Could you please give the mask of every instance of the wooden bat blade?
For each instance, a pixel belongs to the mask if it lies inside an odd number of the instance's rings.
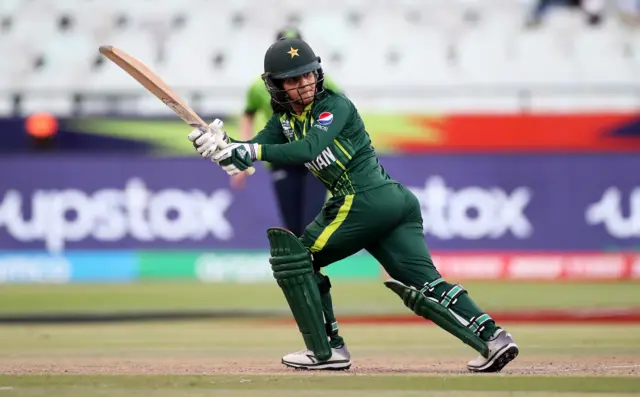
[[[113,46],[100,46],[99,52],[116,64],[136,80],[154,95],[169,107],[184,121],[192,127],[196,128],[207,125],[159,76],[140,60],[120,49]]]
[[[159,76],[140,60],[120,49],[109,45],[99,46],[99,52],[117,65],[137,81],[155,96],[174,111],[180,118],[193,128],[208,128],[208,124],[193,111]],[[250,167],[245,171],[251,175],[255,173],[255,167]]]

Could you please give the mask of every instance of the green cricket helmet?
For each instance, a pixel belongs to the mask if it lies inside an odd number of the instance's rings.
[[[324,92],[324,77],[321,65],[321,60],[307,43],[301,39],[297,38],[282,38],[270,46],[265,55],[264,62],[264,71],[262,77],[271,96],[272,102],[272,106],[274,104],[288,108],[293,101],[288,96],[286,92],[283,88],[282,80],[288,78],[299,76],[311,72],[315,73],[316,81],[316,89],[315,94],[316,98]]]

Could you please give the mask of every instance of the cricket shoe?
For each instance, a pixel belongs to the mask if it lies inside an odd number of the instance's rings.
[[[506,365],[517,357],[519,352],[518,347],[510,333],[499,327],[486,343],[489,349],[488,359],[482,356],[468,362],[467,367],[469,371],[476,372],[485,372],[489,373],[501,371]]]
[[[311,370],[346,370],[350,368],[351,364],[351,355],[344,344],[341,348],[331,348],[332,354],[328,360],[322,361],[318,360],[310,349],[293,353],[287,355],[282,358],[282,363],[287,366],[298,369]]]

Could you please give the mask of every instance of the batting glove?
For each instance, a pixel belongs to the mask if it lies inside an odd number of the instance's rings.
[[[231,176],[235,175],[245,170],[253,165],[253,161],[257,160],[257,155],[259,148],[258,144],[242,143],[234,143],[219,151],[213,155],[212,160],[216,162]]]
[[[224,123],[219,119],[215,119],[207,128],[201,127],[194,129],[188,136],[188,138],[201,156],[205,158],[210,158],[220,147],[221,143],[226,144],[228,143],[228,137],[225,131],[222,128]]]

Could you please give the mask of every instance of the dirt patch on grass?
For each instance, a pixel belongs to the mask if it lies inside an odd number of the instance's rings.
[[[42,374],[46,373],[91,374],[286,374],[309,373],[286,368],[280,363],[278,356],[271,359],[262,357],[257,358],[221,356],[211,357],[181,355],[177,357],[117,357],[100,355],[95,357],[86,356],[80,357],[63,356],[39,357],[5,357],[0,362],[0,374]],[[503,370],[502,375],[544,374],[549,375],[640,375],[640,357],[616,357],[612,356],[584,357],[540,356],[531,357],[521,356]],[[385,356],[375,355],[355,357],[353,367],[348,371],[337,372],[338,377],[353,374],[412,374],[439,375],[467,374],[465,359],[455,358],[409,357]]]

